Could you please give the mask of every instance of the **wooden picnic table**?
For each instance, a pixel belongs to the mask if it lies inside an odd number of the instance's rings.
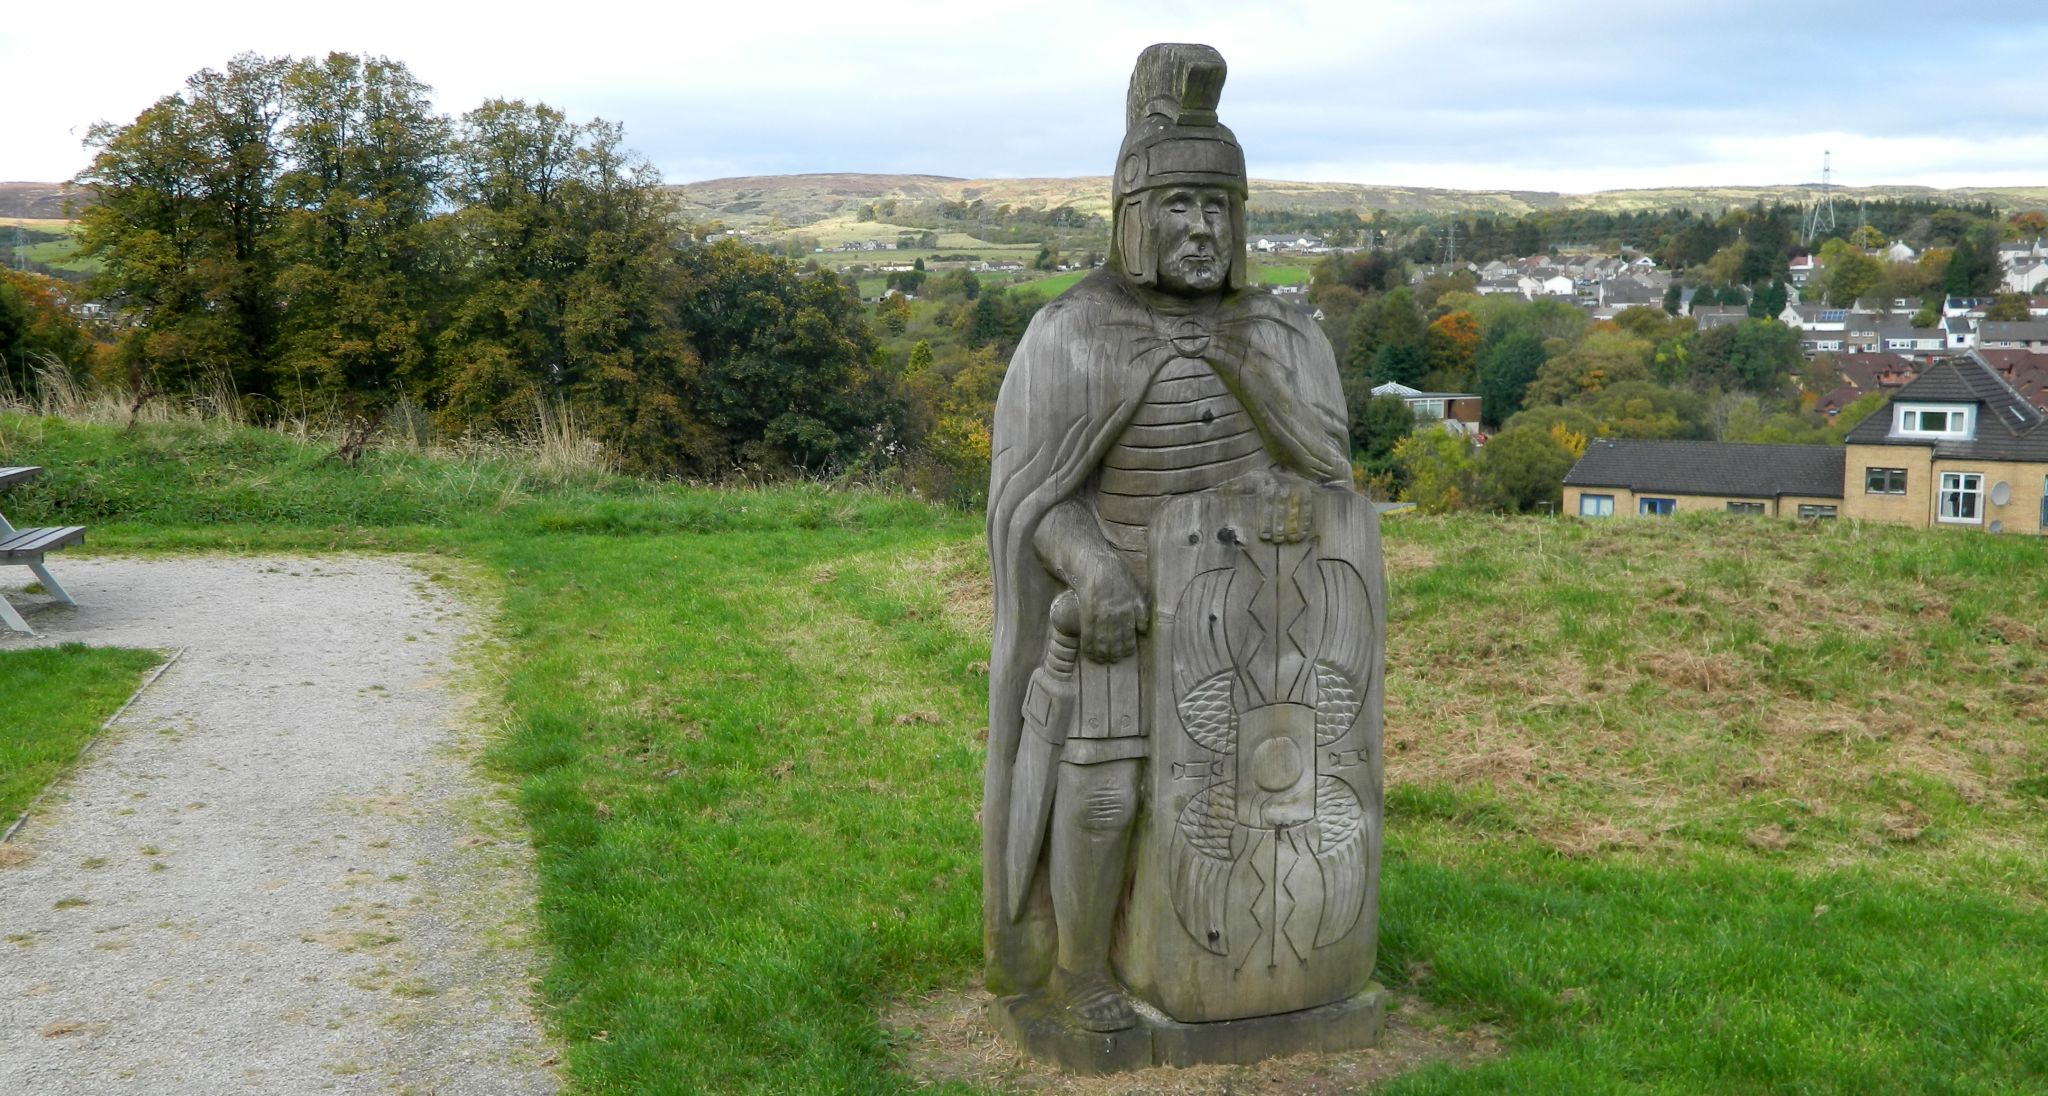
[[[0,512],[0,565],[17,565],[29,567],[47,592],[63,604],[76,605],[75,600],[44,566],[44,554],[84,542],[85,527],[80,526],[16,528]],[[0,467],[0,489],[37,479],[43,471],[40,467],[23,466],[19,467]],[[0,621],[14,631],[33,634],[33,630],[5,598],[0,596]]]

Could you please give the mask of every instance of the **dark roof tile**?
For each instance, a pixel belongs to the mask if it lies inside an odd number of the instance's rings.
[[[1842,497],[1844,450],[1837,446],[1734,443],[1686,440],[1596,439],[1564,479],[1565,485],[1622,487],[1638,492],[1759,497],[1786,495]]]

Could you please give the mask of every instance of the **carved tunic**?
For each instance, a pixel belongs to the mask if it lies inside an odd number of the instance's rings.
[[[1162,368],[1131,421],[1104,458],[1097,480],[1097,513],[1104,535],[1144,585],[1149,573],[1146,557],[1147,532],[1153,519],[1167,498],[1208,490],[1271,462],[1251,419],[1212,368],[1200,358],[1179,357]]]

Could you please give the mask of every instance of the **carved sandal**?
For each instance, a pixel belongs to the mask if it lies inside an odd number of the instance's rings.
[[[1113,980],[1101,972],[1091,972],[1063,977],[1062,995],[1067,1009],[1082,1028],[1098,1032],[1112,1032],[1126,1029],[1135,1025],[1138,1019],[1126,996]]]

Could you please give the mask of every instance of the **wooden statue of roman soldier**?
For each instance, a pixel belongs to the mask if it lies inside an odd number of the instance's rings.
[[[1016,1038],[1077,1068],[1123,1068],[1370,1044],[1382,1014],[1371,978],[1376,942],[1383,592],[1375,511],[1351,487],[1345,403],[1330,345],[1312,320],[1246,280],[1244,154],[1216,114],[1226,66],[1209,46],[1158,45],[1140,56],[1127,99],[1127,131],[1114,172],[1111,259],[1037,315],[1014,355],[996,406],[988,523],[995,596],[989,749],[983,810],[986,977]],[[1278,1025],[1246,1046],[1250,1020],[1370,999],[1349,1037],[1331,1040]]]

